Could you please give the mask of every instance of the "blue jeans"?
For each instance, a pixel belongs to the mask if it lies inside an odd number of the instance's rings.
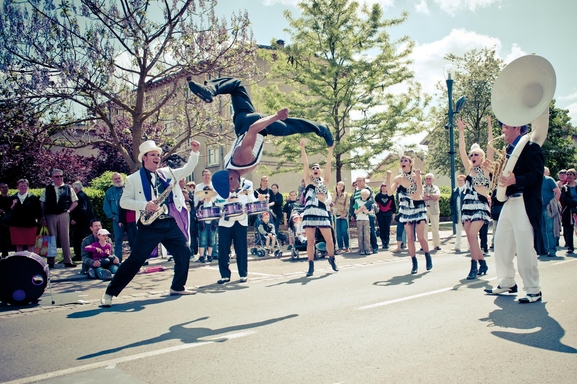
[[[348,218],[336,218],[336,234],[338,245],[338,249],[341,250],[349,247],[349,243],[348,222]]]
[[[548,215],[546,210],[544,210],[542,216],[543,220],[543,224],[541,228],[542,235],[544,242],[545,247],[548,256],[556,256],[556,239],[553,232],[554,223],[554,219]]]
[[[199,247],[201,248],[205,248],[209,247],[214,248],[216,245],[216,235],[217,231],[215,230],[211,230],[211,226],[209,223],[211,222],[206,222],[206,224],[203,230],[199,230],[198,236],[199,238]],[[204,255],[199,255],[202,256]]]
[[[123,243],[125,232],[125,228],[124,226],[120,226],[117,220],[113,220],[114,247],[114,255],[119,258],[120,261],[122,261],[122,257]]]
[[[397,222],[396,234],[396,238],[397,242],[401,242],[405,244],[407,243],[407,236],[404,228],[404,224]]]

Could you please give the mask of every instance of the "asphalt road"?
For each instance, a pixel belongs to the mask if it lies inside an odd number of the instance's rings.
[[[0,382],[87,383],[489,383],[513,382],[574,383],[577,372],[577,296],[574,292],[577,258],[551,258],[539,263],[544,302],[522,305],[514,297],[485,296],[483,288],[495,284],[494,257],[488,257],[489,274],[473,282],[465,280],[469,265],[466,255],[441,251],[434,254],[434,270],[425,273],[422,255],[418,275],[410,275],[410,259],[385,252],[362,258],[353,254],[338,258],[339,273],[332,272],[326,260],[317,261],[315,277],[305,278],[306,263],[275,259],[250,261],[249,283],[233,282],[222,287],[213,283],[219,278],[215,264],[191,267],[189,281],[200,289],[196,296],[167,297],[171,272],[138,276],[108,310],[99,308],[96,303],[105,286],[102,281],[62,281],[53,287],[56,299],[80,295],[88,303],[83,305],[42,305],[25,310],[4,309],[0,314]]]

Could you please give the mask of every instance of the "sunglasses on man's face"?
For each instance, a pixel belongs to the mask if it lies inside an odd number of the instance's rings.
[[[54,175],[53,178],[63,178],[63,175]]]

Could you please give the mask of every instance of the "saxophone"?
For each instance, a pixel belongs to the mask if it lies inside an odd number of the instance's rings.
[[[155,204],[161,204],[159,208],[155,211],[151,212],[145,210],[140,212],[140,220],[143,225],[149,225],[153,222],[160,216],[168,213],[168,207],[163,203],[170,194],[175,184],[174,182],[169,184],[169,185],[154,201]]]
[[[506,145],[500,150],[495,149],[492,144],[496,140],[504,138],[504,135],[502,135],[488,142],[488,146],[492,148],[494,152],[498,157],[495,161],[493,161],[491,172],[492,175],[491,180],[489,191],[492,192],[498,187],[498,183],[500,175],[502,174],[504,169],[507,162],[506,153]]]

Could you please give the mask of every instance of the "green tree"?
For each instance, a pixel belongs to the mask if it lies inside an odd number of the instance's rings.
[[[453,97],[455,101],[463,95],[467,100],[463,109],[455,118],[462,118],[466,124],[465,140],[467,144],[467,152],[473,143],[477,143],[486,150],[488,136],[486,116],[492,115],[491,102],[491,93],[494,82],[503,67],[503,61],[497,57],[494,49],[485,48],[481,50],[473,50],[460,57],[450,53],[444,57],[455,67],[455,76],[453,86]],[[432,129],[428,137],[428,155],[427,160],[428,168],[436,170],[445,175],[450,175],[450,145],[447,112],[448,108],[447,99],[447,89],[445,83],[438,83],[437,87],[440,107],[431,108],[430,118]],[[457,173],[465,172],[459,156],[458,131],[454,122],[455,156],[455,169]],[[493,118],[493,129],[495,137],[500,135],[497,120]]]
[[[462,118],[467,125],[466,134],[467,152],[473,143],[477,143],[486,150],[488,137],[486,116],[491,114],[493,122],[493,136],[497,137],[501,135],[500,127],[491,107],[491,94],[495,80],[504,66],[503,60],[497,58],[495,49],[472,50],[461,57],[451,54],[444,57],[455,66],[456,72],[453,88],[453,95],[455,100],[462,96],[466,96],[467,100],[464,109],[454,118]],[[556,175],[558,170],[575,165],[576,149],[574,145],[573,138],[577,133],[576,129],[571,125],[567,110],[555,108],[555,100],[551,100],[550,107],[549,129],[547,139],[542,147],[545,158],[545,163],[550,169],[552,175]],[[438,83],[437,87],[442,101],[443,108],[433,108],[430,114],[433,128],[428,137],[428,151],[427,162],[430,168],[438,171],[446,175],[450,174],[449,133],[446,127],[448,123],[446,111],[448,110],[445,84]],[[458,138],[458,131],[455,127],[455,168],[457,173],[463,173],[464,169],[459,157]],[[497,139],[494,144],[495,149],[501,149],[504,144]]]
[[[256,53],[247,13],[232,14],[230,21],[215,16],[216,0],[183,0],[165,1],[143,0],[60,0],[4,0],[0,19],[0,43],[3,51],[0,57],[0,77],[5,85],[0,92],[1,98],[24,102],[45,111],[44,119],[53,119],[61,124],[58,145],[74,147],[104,144],[116,149],[133,170],[137,168],[138,147],[147,137],[146,126],[162,125],[161,143],[170,147],[164,156],[169,157],[194,134],[211,134],[216,118],[210,109],[196,107],[197,99],[184,100],[187,92],[186,76],[202,76],[222,71],[229,73],[253,71]],[[90,125],[97,121],[107,132],[99,136],[79,137],[74,129],[79,124]],[[132,138],[129,149],[117,124],[119,116],[129,117]]]
[[[409,60],[414,44],[407,36],[393,42],[387,30],[403,23],[409,17],[405,12],[399,18],[385,19],[383,10],[379,4],[360,6],[357,1],[341,0],[309,0],[297,3],[302,15],[295,19],[291,12],[286,11],[285,16],[291,25],[287,30],[291,37],[291,44],[285,47],[276,45],[278,49],[263,51],[271,63],[271,70],[266,87],[253,90],[256,102],[263,105],[270,113],[284,106],[289,107],[293,115],[327,123],[335,137],[335,162],[337,181],[341,179],[341,169],[368,169],[376,164],[378,155],[392,146],[397,136],[421,131],[422,107],[427,103],[420,91],[420,85],[415,83]],[[276,139],[278,151],[276,155],[285,160],[279,163],[278,171],[292,170],[289,163],[299,164],[300,153],[297,140],[290,138]],[[311,137],[308,153],[324,152],[322,140]]]
[[[555,107],[555,100],[551,100],[550,111],[549,126],[547,138],[542,147],[545,159],[545,164],[550,170],[552,177],[556,178],[558,171],[576,166],[576,161],[577,149],[574,143],[574,138],[577,137],[577,128],[573,127],[570,121],[571,119],[568,114],[569,110],[560,109]]]

